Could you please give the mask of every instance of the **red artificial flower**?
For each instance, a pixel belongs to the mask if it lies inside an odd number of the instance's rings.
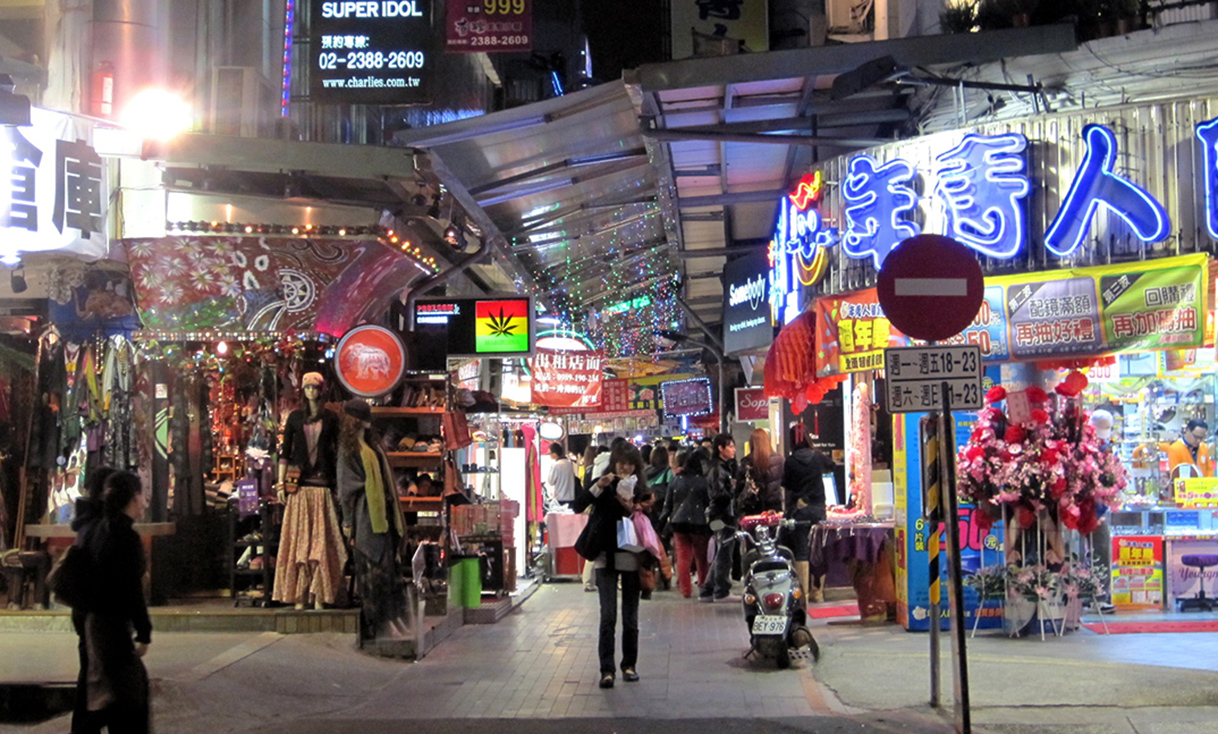
[[[1051,465],[1057,461],[1059,455],[1057,450],[1049,448],[1047,448],[1039,455],[1039,460],[1042,464]]]
[[[1031,411],[1030,416],[1033,422],[1039,425],[1043,425],[1049,423],[1049,415],[1045,410],[1037,408]]]
[[[1085,375],[1075,369],[1059,384],[1056,386],[1055,391],[1059,394],[1065,397],[1076,397],[1089,383]]]
[[[1031,386],[1026,389],[1025,393],[1029,401],[1034,404],[1042,404],[1048,401],[1048,395],[1043,389],[1037,386]]]
[[[982,447],[975,445],[971,445],[965,452],[965,457],[970,461],[976,461],[984,456],[984,450]]]
[[[991,421],[998,421],[1004,419],[1004,413],[1000,409],[991,407],[985,410],[985,417]]]
[[[1006,389],[1000,385],[998,385],[990,389],[985,396],[985,402],[988,404],[992,404],[1005,399],[1007,395]]]
[[[988,532],[993,527],[993,518],[988,511],[979,506],[973,513],[973,517],[977,527],[983,534]]]
[[[1060,499],[1065,492],[1067,487],[1067,481],[1062,477],[1058,477],[1051,487],[1051,496],[1055,499]]]
[[[1026,437],[1026,430],[1020,426],[1015,425],[1007,428],[1004,435],[1004,440],[1008,443],[1021,443]]]
[[[1036,523],[1036,513],[1026,506],[1020,506],[1017,510],[1017,518],[1019,525],[1022,529],[1029,529]]]

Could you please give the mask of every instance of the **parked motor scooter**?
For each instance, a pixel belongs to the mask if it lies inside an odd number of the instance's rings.
[[[745,619],[750,631],[750,649],[746,656],[756,653],[766,658],[775,660],[779,670],[790,666],[792,648],[808,648],[814,662],[819,656],[819,648],[806,623],[807,619],[805,595],[793,565],[793,555],[788,548],[778,545],[776,534],[778,527],[796,527],[809,524],[783,519],[776,512],[743,517],[737,535],[749,548],[744,558],[746,573],[742,600]]]

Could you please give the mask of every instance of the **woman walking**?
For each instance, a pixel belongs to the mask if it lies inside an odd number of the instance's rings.
[[[699,588],[706,582],[709,570],[708,555],[709,544],[712,534],[706,519],[706,509],[709,502],[709,487],[705,472],[705,454],[700,451],[678,453],[680,471],[670,484],[662,514],[672,531],[676,557],[674,573],[678,589],[684,598],[692,597],[691,567],[695,567]]]
[[[624,680],[631,682],[640,680],[636,669],[638,652],[640,587],[638,570],[642,554],[619,548],[617,530],[619,520],[628,518],[652,499],[645,478],[645,465],[637,448],[624,441],[613,448],[606,471],[589,487],[577,493],[574,509],[577,513],[591,507],[589,520],[576,545],[577,551],[594,564],[600,612],[598,651],[601,676],[599,686],[606,689],[614,687],[616,669],[614,659],[619,583],[621,588],[622,644],[621,668]]]
[[[782,513],[784,504],[782,484],[784,461],[782,455],[774,451],[767,431],[759,428],[752,432],[749,443],[750,451],[741,464],[741,470],[744,480],[744,485],[737,503],[737,515],[742,517],[746,515],[757,514],[768,511]]]
[[[132,525],[143,516],[148,504],[139,476],[122,470],[107,477],[103,499],[103,517],[85,530],[86,543],[96,585],[89,597],[84,624],[88,663],[87,680],[87,697],[88,722],[80,731],[100,731],[103,727],[112,734],[144,734],[150,730],[149,684],[147,672],[141,660],[151,642],[151,625],[143,592],[143,581],[146,565],[143,543]]]
[[[337,476],[345,535],[353,540],[353,558],[362,600],[362,639],[388,638],[399,639],[407,637],[405,589],[398,553],[405,525],[390,466],[372,431],[371,408],[365,400],[353,399],[346,402],[341,420]]]

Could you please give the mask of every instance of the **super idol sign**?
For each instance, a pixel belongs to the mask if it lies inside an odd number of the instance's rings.
[[[898,157],[882,163],[867,154],[849,158],[839,190],[843,201],[840,229],[826,226],[818,213],[798,211],[791,196],[783,200],[772,247],[787,258],[774,258],[775,316],[794,316],[798,288],[783,265],[797,256],[807,261],[815,258],[817,248],[839,241],[845,254],[855,259],[871,259],[877,268],[896,244],[923,231],[915,213],[927,199],[932,211],[942,212],[940,231],[986,256],[1003,259],[1014,257],[1024,249],[1028,239],[1028,214],[1031,183],[1027,170],[1027,138],[1017,133],[987,136],[969,133],[953,148],[936,156],[931,171],[935,185],[925,198],[914,188],[919,172],[914,164]],[[1104,210],[1122,220],[1134,237],[1145,243],[1157,243],[1172,234],[1171,221],[1163,204],[1136,182],[1118,170],[1118,137],[1106,126],[1091,123],[1082,128],[1083,157],[1055,216],[1043,235],[1046,250],[1062,258],[1072,256],[1089,235],[1098,213]],[[1196,125],[1195,134],[1201,145],[1206,230],[1218,240],[1218,118]]]
[[[769,298],[772,322],[776,324],[787,324],[801,313],[803,305],[800,301],[801,287],[814,285],[823,277],[827,264],[827,248],[838,242],[838,229],[825,226],[818,210],[812,206],[821,199],[823,191],[823,179],[820,171],[804,176],[792,192],[780,201],[778,218],[768,252],[770,268]]]
[[[68,116],[35,108],[31,112],[31,126],[0,126],[0,262],[11,266],[19,262],[21,252],[69,251],[95,258],[104,256],[108,250],[106,216],[109,197],[104,162],[91,145],[92,125]]]

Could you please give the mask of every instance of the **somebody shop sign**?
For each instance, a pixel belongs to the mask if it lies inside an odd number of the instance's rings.
[[[798,206],[800,191],[817,191],[802,201],[814,202],[823,197],[820,186],[810,187],[808,177],[781,202],[772,242],[771,301],[776,323],[785,323],[799,313],[798,292],[807,282],[793,277],[794,263],[815,263],[827,247],[840,242],[847,257],[871,260],[877,269],[898,242],[923,232],[940,232],[991,258],[1010,259],[1023,251],[1028,241],[1032,182],[1028,174],[1028,139],[1020,133],[989,135],[968,133],[953,147],[934,156],[926,171],[900,156],[882,162],[867,154],[855,155],[844,162],[834,207],[838,211],[823,213]],[[1122,222],[1131,236],[1150,245],[1168,238],[1174,229],[1166,208],[1118,160],[1138,153],[1135,149],[1122,151],[1119,138],[1108,126],[1087,123],[1080,132],[1081,159],[1042,238],[1048,252],[1065,259],[1073,255],[1091,233],[1098,215],[1104,211]],[[1195,170],[1204,210],[1198,217],[1211,238],[1218,240],[1218,118],[1194,125],[1192,129],[1202,151]]]
[[[0,197],[0,262],[15,265],[23,252],[67,251],[94,258],[103,257],[107,253],[106,216],[109,195],[104,163],[92,146],[92,126],[65,115],[35,108],[31,112],[31,126],[0,126]]]

